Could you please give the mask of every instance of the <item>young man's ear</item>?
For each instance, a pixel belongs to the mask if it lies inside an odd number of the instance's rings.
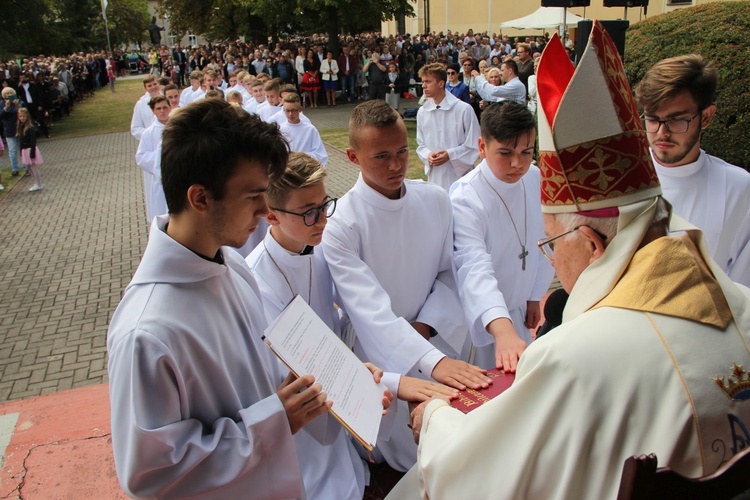
[[[709,126],[716,111],[717,107],[713,104],[701,111],[701,130],[705,130]]]
[[[482,159],[486,159],[486,151],[487,145],[485,140],[480,136],[478,139],[478,148],[479,154]]]
[[[204,214],[208,212],[209,206],[213,199],[211,194],[204,186],[197,184],[189,186],[187,193],[187,203],[196,213]]]
[[[360,164],[355,150],[352,148],[347,148],[346,153],[347,156],[350,162],[354,164],[359,165]]]
[[[278,226],[280,223],[277,213],[272,209],[271,210],[269,206],[269,211],[268,215],[265,216],[265,218],[269,224],[269,225],[274,226]]]

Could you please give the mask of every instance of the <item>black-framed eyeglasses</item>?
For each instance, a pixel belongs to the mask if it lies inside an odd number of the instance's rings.
[[[657,133],[663,124],[668,133],[679,134],[686,133],[688,130],[691,122],[701,115],[701,111],[698,111],[695,115],[688,119],[673,119],[661,120],[654,118],[650,118],[643,115],[641,117],[644,128],[649,133]]]
[[[288,214],[302,217],[305,225],[309,227],[315,225],[318,221],[322,212],[327,219],[334,214],[336,208],[337,198],[329,198],[320,206],[311,208],[302,213],[298,213],[284,210],[282,209],[270,207],[273,210]]]
[[[552,260],[554,255],[555,240],[574,232],[578,230],[582,227],[587,227],[596,233],[603,241],[607,241],[607,236],[602,233],[594,228],[590,226],[586,225],[579,225],[572,229],[563,233],[548,239],[544,240],[539,240],[538,243],[539,248],[547,259]]]

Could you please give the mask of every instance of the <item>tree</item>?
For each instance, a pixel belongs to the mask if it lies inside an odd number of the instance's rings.
[[[697,53],[714,62],[719,74],[719,86],[716,98],[717,111],[710,125],[702,135],[701,144],[706,151],[736,165],[750,169],[750,79],[747,74],[747,69],[750,65],[750,38],[746,35],[750,29],[750,2],[746,1],[709,3],[660,15],[638,23],[627,31],[625,66],[634,89],[648,69],[661,59],[689,53]]]
[[[314,32],[324,26],[330,41],[329,49],[338,55],[338,36],[342,31],[355,32],[372,29],[379,29],[381,21],[391,19],[398,14],[413,15],[413,9],[407,0],[212,0],[163,0],[162,13],[169,15],[172,32],[210,35],[212,39],[234,39],[242,35],[251,35],[255,37],[262,34],[276,36],[283,33]]]
[[[145,38],[146,29],[150,20],[150,16],[146,2],[142,0],[109,0],[109,4],[107,8],[107,18],[112,48],[133,43],[141,45]]]

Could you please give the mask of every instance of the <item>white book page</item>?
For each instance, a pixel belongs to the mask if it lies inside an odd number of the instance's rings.
[[[364,446],[373,447],[376,441],[383,411],[382,402],[383,392],[387,389],[381,384],[376,384],[371,373],[357,356],[337,337],[300,296],[296,296],[266,330],[264,338],[271,348],[292,371],[299,375],[312,374],[333,403],[331,410]]]

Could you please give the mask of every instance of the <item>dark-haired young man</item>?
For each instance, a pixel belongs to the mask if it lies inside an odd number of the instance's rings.
[[[188,105],[171,117],[163,133],[162,173],[164,189],[170,215],[155,218],[143,258],[112,319],[108,334],[109,373],[113,447],[118,478],[124,490],[131,496],[189,498],[299,498],[304,492],[292,436],[331,406],[311,375],[282,380],[277,361],[261,340],[266,322],[256,283],[241,256],[225,246],[241,247],[268,211],[264,196],[270,180],[281,174],[288,158],[287,146],[276,126],[267,124],[219,99],[207,99]]]
[[[750,287],[750,196],[750,176],[746,171],[702,151],[700,142],[702,131],[709,126],[716,111],[715,98],[718,81],[718,75],[713,63],[696,54],[688,54],[660,61],[649,70],[640,83],[636,91],[638,103],[643,109],[643,119],[655,167],[665,196],[672,204],[675,213],[702,229],[712,257],[734,281]]]
[[[548,288],[553,276],[553,269],[535,243],[544,238],[544,226],[541,211],[539,170],[533,163],[536,133],[535,118],[524,105],[507,101],[490,105],[482,114],[479,154],[484,159],[474,170],[454,183],[451,192],[454,220],[454,248],[459,289],[476,351],[474,363],[484,368],[500,367],[514,373],[520,355],[532,340],[529,328],[535,327],[540,318],[540,300]]]

